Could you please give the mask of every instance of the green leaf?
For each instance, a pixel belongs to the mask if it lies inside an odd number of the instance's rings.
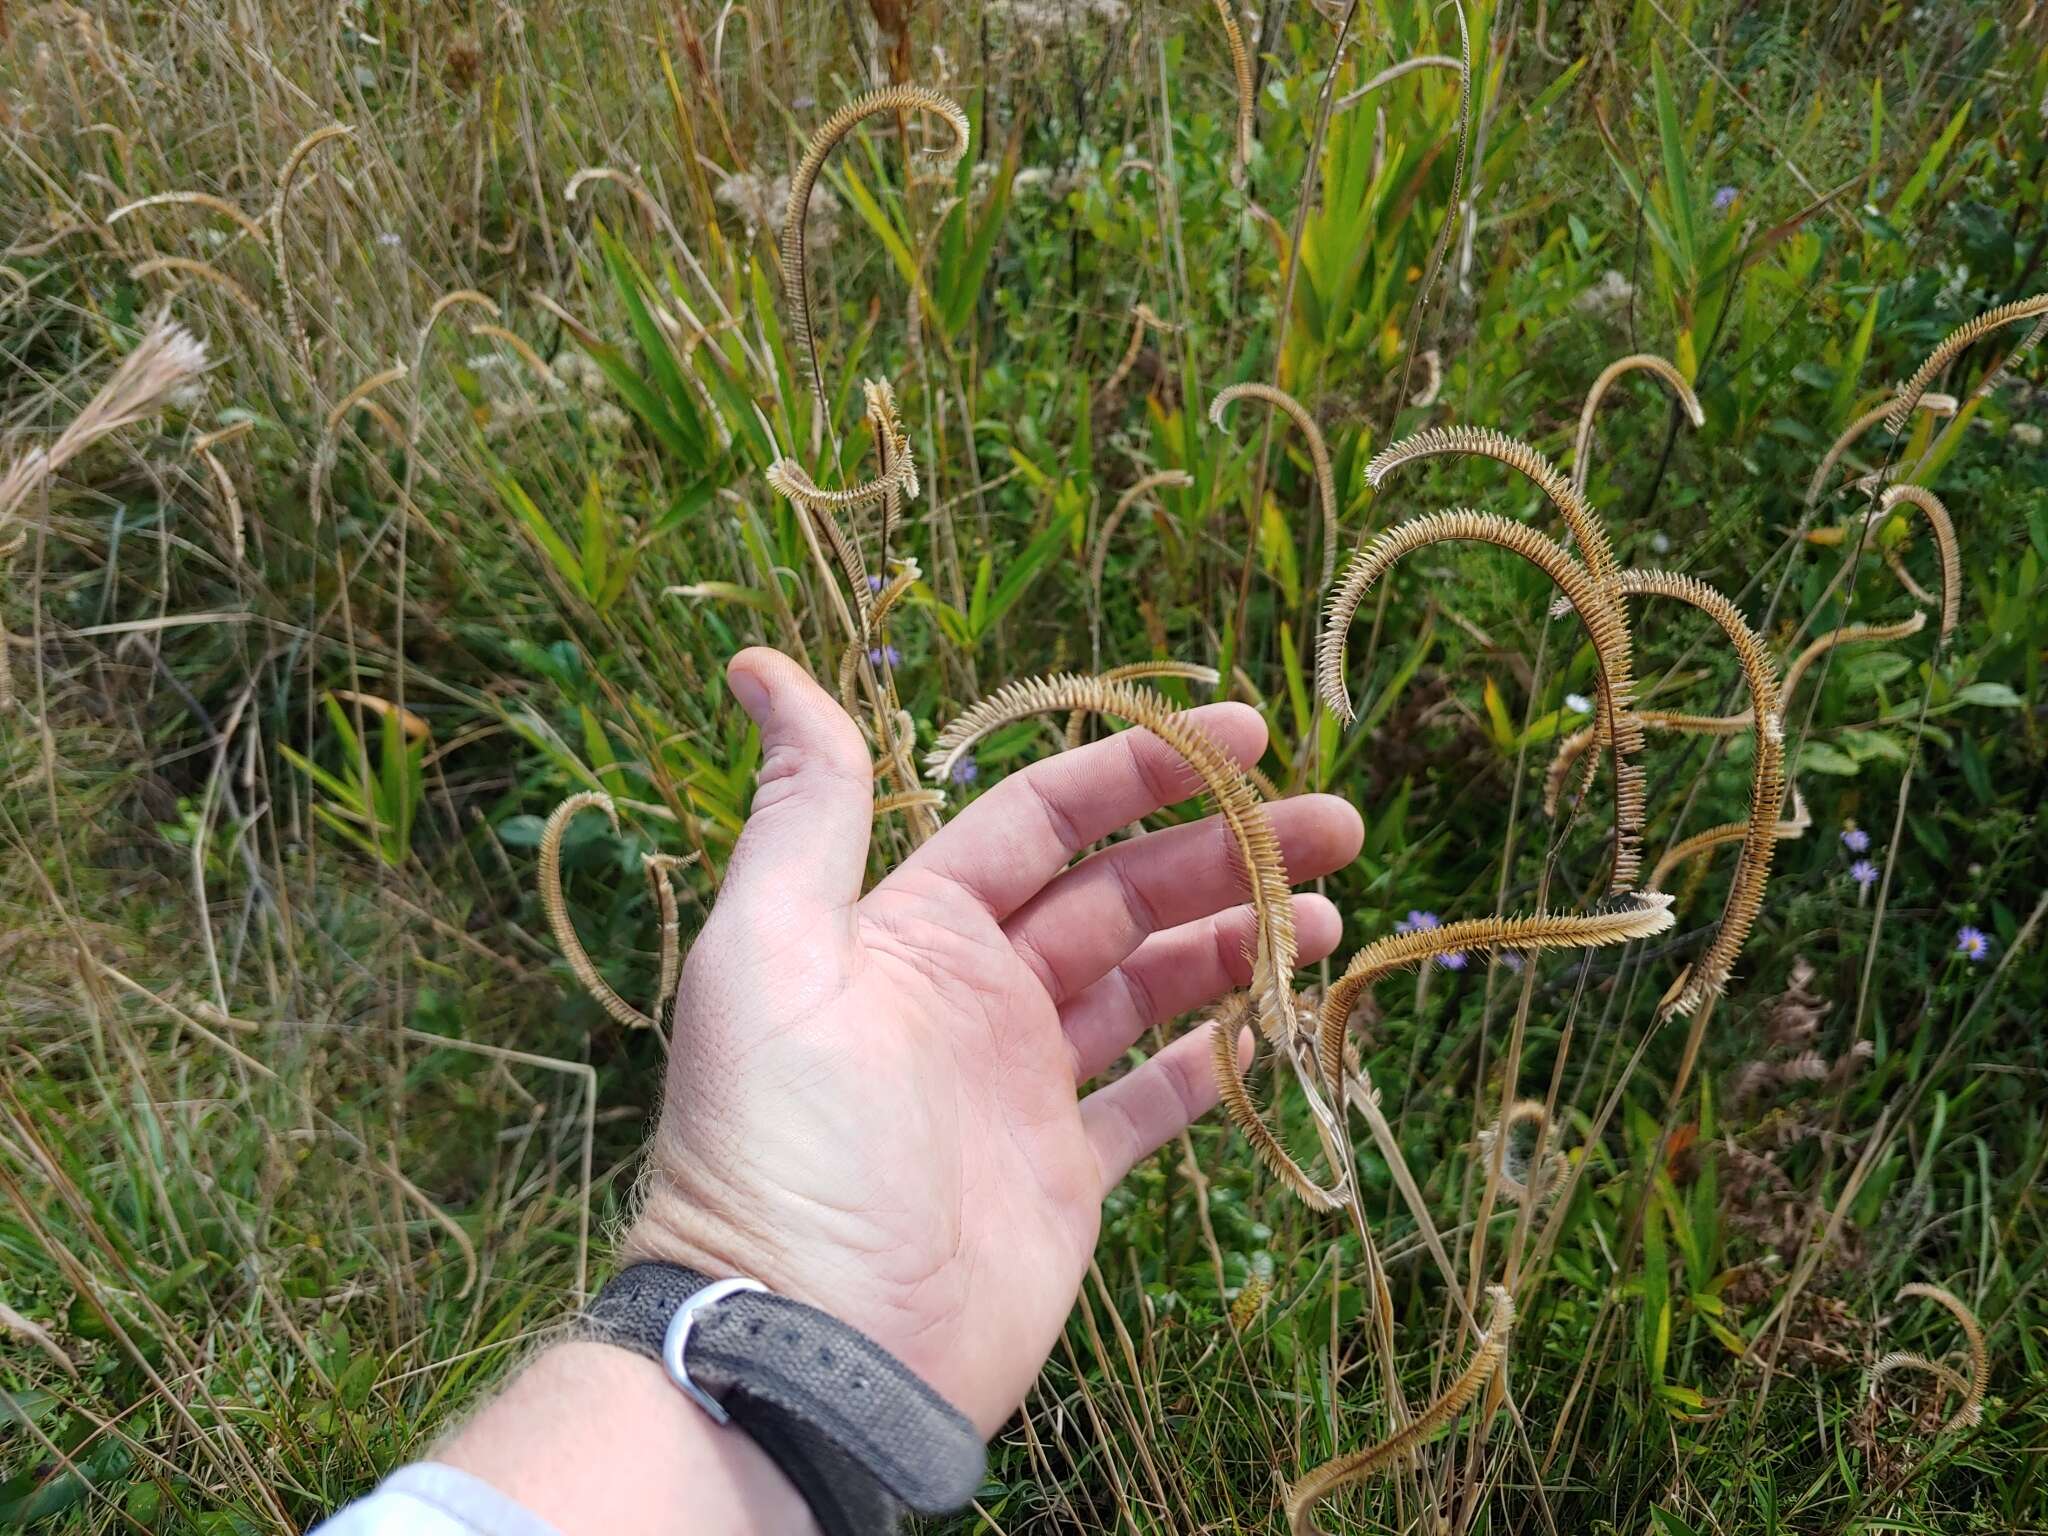
[[[1513,752],[1518,733],[1505,706],[1503,696],[1493,678],[1489,675],[1483,683],[1483,700],[1495,746],[1505,753]]]
[[[306,775],[317,785],[358,814],[362,814],[364,809],[359,804],[359,796],[355,787],[339,779],[288,745],[280,743],[277,750],[287,763]]]
[[[501,495],[527,530],[541,546],[565,582],[579,594],[587,592],[582,562],[510,473],[499,470],[494,477]]]
[[[1827,743],[1808,741],[1802,745],[1799,754],[1799,764],[1802,772],[1815,772],[1839,776],[1854,776],[1858,770],[1857,762],[1845,752]]]
[[[1997,708],[2021,708],[2024,702],[2018,693],[2006,684],[1994,682],[1976,682],[1956,692],[1953,704]]]
[[[1965,101],[1955,114],[1944,131],[1935,141],[1912,176],[1901,189],[1891,206],[1890,219],[1893,224],[1900,225],[1917,205],[1966,122],[1974,105],[1974,101]]]
[[[598,479],[594,473],[589,476],[586,492],[580,507],[581,539],[581,571],[585,582],[584,595],[594,600],[605,587],[611,540]]]
[[[1056,517],[1006,566],[1001,580],[987,600],[974,627],[978,638],[994,628],[1023,596],[1032,583],[1061,552],[1078,515],[1078,510]],[[977,573],[977,601],[986,579],[987,562],[985,556],[983,569]]]
[[[1664,177],[1672,215],[1672,229],[1681,279],[1689,289],[1696,277],[1696,216],[1688,153],[1679,119],[1676,96],[1666,70],[1660,49],[1652,47],[1653,82]]]
[[[594,769],[607,792],[622,799],[627,793],[626,782],[601,721],[588,706],[579,705],[580,720],[586,752]]]
[[[660,405],[686,448],[684,461],[692,467],[707,467],[709,439],[694,397],[684,379],[667,336],[653,318],[645,299],[653,284],[600,221],[594,224],[601,250],[646,365],[651,371]]]
[[[1829,421],[1845,421],[1857,390],[1862,368],[1872,341],[1881,295],[1880,289],[1870,294],[1863,316],[1850,348],[1837,374],[1829,409]]]
[[[949,338],[957,335],[972,316],[1006,215],[1018,158],[1017,146],[1008,147],[984,202],[982,215],[956,265],[950,263],[942,275],[947,290],[941,316],[942,326]],[[966,219],[966,203],[964,197],[955,214]],[[968,168],[971,156],[962,159],[963,174]]]
[[[895,222],[881,206],[851,163],[844,163],[839,174],[841,185],[863,221],[889,254],[903,280],[913,292],[923,294],[923,283],[917,260]]]

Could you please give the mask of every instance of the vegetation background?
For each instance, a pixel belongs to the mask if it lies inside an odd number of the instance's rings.
[[[1498,467],[1439,459],[1374,492],[1363,465],[1397,433],[1445,422],[1500,426],[1567,462],[1580,399],[1607,361],[1643,349],[1671,357],[1705,407],[1696,431],[1653,379],[1616,387],[1585,468],[1624,561],[1692,572],[1731,595],[1782,657],[1835,626],[1912,612],[1891,562],[1936,580],[1925,534],[1804,489],[1828,443],[1964,319],[2048,286],[2048,19],[2037,4],[1467,0],[1474,63],[1467,195],[1453,203],[1460,75],[1432,65],[1345,100],[1392,63],[1461,51],[1453,5],[1283,0],[1242,13],[1254,98],[1248,166],[1220,11],[1144,0],[337,3],[109,0],[0,9],[0,464],[50,440],[161,313],[203,336],[213,366],[159,414],[67,464],[0,527],[0,623],[12,692],[0,728],[0,1530],[299,1530],[423,1446],[566,1308],[601,1264],[663,1068],[664,1032],[622,1026],[576,988],[534,895],[541,818],[570,791],[605,790],[621,813],[572,823],[562,864],[581,941],[626,998],[653,997],[660,921],[641,856],[697,855],[678,879],[688,935],[746,812],[756,747],[719,678],[733,649],[765,641],[835,676],[843,643],[830,577],[763,471],[786,451],[829,485],[862,477],[859,378],[893,380],[925,482],[899,537],[923,575],[894,616],[887,667],[922,737],[1004,680],[1160,657],[1208,663],[1272,722],[1271,776],[1346,793],[1367,817],[1366,852],[1329,883],[1354,945],[1410,922],[1573,903],[1601,876],[1600,816],[1543,818],[1542,770],[1590,688],[1592,653],[1545,620],[1548,589],[1490,552],[1432,552],[1382,586],[1351,637],[1355,730],[1311,729],[1320,527],[1300,434],[1243,403],[1220,431],[1205,407],[1226,383],[1277,379],[1309,405],[1332,444],[1343,548],[1411,512],[1462,503],[1533,518],[1537,496]],[[1509,1367],[1513,1413],[1454,1433],[1320,1516],[1339,1529],[1693,1532],[2043,1529],[2048,1408],[2048,1038],[2040,1028],[2048,477],[2040,354],[1958,418],[1862,439],[1833,481],[1906,462],[1954,511],[1963,569],[1959,631],[1831,652],[1786,721],[1811,830],[1783,844],[1763,917],[1680,1095],[1683,1035],[1651,1012],[1718,912],[1728,853],[1682,870],[1676,931],[1628,949],[1533,961],[1534,989],[1480,955],[1383,992],[1356,1034],[1415,1186],[1361,1150],[1393,1348],[1376,1350],[1358,1233],[1289,1202],[1227,1126],[1206,1125],[1118,1192],[1076,1317],[963,1528],[1169,1532],[1277,1530],[1283,1483],[1390,1428],[1390,1383],[1419,1403],[1468,1352],[1415,1206],[1466,1256],[1486,1180],[1477,1139],[1510,1098],[1553,1091],[1571,1193],[1530,1234]],[[814,422],[777,270],[784,179],[812,128],[858,90],[894,79],[950,92],[974,124],[956,173],[919,170],[928,124],[876,121],[833,155],[811,205],[811,277],[832,431]],[[1745,741],[1652,738],[1649,853],[1743,812]],[[1735,668],[1681,613],[1638,614],[1644,692],[1686,709],[1733,707]],[[1973,1428],[1925,1375],[1865,1376],[1891,1348],[1964,1361],[1948,1314],[1895,1293],[1909,1281],[1947,1285],[1983,1320],[1992,1392]],[[1034,726],[997,736],[947,790],[956,801],[1054,741]],[[1495,1244],[1522,1241],[1522,1210],[1487,1200]],[[1165,469],[1187,478],[1144,493],[1101,541],[1123,492]],[[1966,399],[1997,352],[1982,348],[1948,374]],[[1517,1080],[1500,1059],[1526,994]]]

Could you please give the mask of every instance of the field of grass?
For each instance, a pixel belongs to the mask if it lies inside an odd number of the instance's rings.
[[[1835,1533],[2048,1529],[2048,971],[2039,927],[2048,898],[2048,360],[2034,312],[1943,353],[1957,326],[2048,289],[2048,17],[2038,5],[1652,0],[1277,0],[1262,11],[1137,0],[410,3],[107,2],[0,9],[0,1515],[0,1531],[295,1532],[425,1447],[603,1275],[667,1051],[663,879],[687,944],[746,813],[758,745],[721,679],[736,648],[775,644],[848,693],[878,746],[877,872],[1006,770],[1060,747],[1061,717],[1003,726],[920,797],[902,772],[972,703],[1014,679],[1166,660],[1211,670],[1144,680],[1175,704],[1242,697],[1271,723],[1266,778],[1350,797],[1369,829],[1362,857],[1325,883],[1347,920],[1339,961],[1294,978],[1315,1003],[1355,948],[1408,931],[1422,966],[1367,988],[1348,1027],[1350,1196],[1333,1212],[1299,1202],[1221,1114],[1115,1194],[1090,1285],[963,1531],[1282,1531],[1289,1485],[1412,1421],[1470,1359],[1493,1283],[1515,1295],[1505,1366],[1448,1427],[1315,1510],[1327,1531]],[[1640,889],[1671,893],[1671,925],[1625,944],[1433,931],[1498,914],[1601,912],[1632,782],[1642,798]],[[1572,614],[1530,552],[1435,541],[1361,582],[1377,535],[1455,506],[1521,524],[1588,581]],[[929,109],[871,115],[825,156],[799,243],[784,237],[788,179],[820,124],[869,87],[941,91],[967,115],[965,155]],[[833,489],[877,474],[864,379],[891,383],[919,492],[823,516],[778,460]],[[1558,513],[1577,487],[1617,569],[1680,572],[1723,593],[1757,641],[1746,673],[1722,623],[1601,566]],[[208,365],[125,414],[88,403],[166,320],[203,341]],[[1317,1146],[1317,1063],[1262,1050],[1248,1091],[1297,1156]],[[611,801],[557,826],[566,915],[615,1005],[580,985],[539,892],[549,812],[581,791]],[[1821,640],[1780,709],[1702,733],[1655,714],[1739,716]],[[833,527],[898,599],[881,625],[829,546]],[[1497,428],[1544,457],[1464,438],[1374,460],[1427,428]],[[1210,405],[1238,382],[1284,388],[1317,431],[1256,398]],[[1608,363],[1644,352],[1666,362],[1614,376],[1587,432],[1580,410]],[[1615,638],[1636,684],[1607,731]]]

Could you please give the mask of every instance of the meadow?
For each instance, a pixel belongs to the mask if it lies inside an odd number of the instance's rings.
[[[1210,792],[1148,825],[1228,811],[1259,932],[1244,996],[1161,1035],[1249,1017],[1263,1043],[1226,1105],[1113,1195],[1089,1286],[960,1531],[1847,1533],[2048,1529],[2048,965],[2048,693],[2048,15],[2041,6],[1785,0],[1215,0],[491,3],[114,0],[0,9],[0,1522],[0,1531],[297,1532],[427,1447],[603,1277],[674,1034],[667,994],[747,811],[760,745],[721,677],[741,646],[778,646],[846,698],[877,754],[876,874],[1007,771],[1077,740],[1229,696],[1261,710],[1272,744],[1249,775],[1186,745]],[[1296,970],[1265,802],[1307,787],[1347,796],[1366,819],[1364,852],[1321,884],[1346,919],[1336,959]]]

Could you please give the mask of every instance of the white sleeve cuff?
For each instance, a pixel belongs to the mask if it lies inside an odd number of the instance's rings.
[[[561,1536],[554,1528],[484,1481],[453,1467],[426,1461],[398,1469],[373,1492],[317,1527],[309,1536]]]

